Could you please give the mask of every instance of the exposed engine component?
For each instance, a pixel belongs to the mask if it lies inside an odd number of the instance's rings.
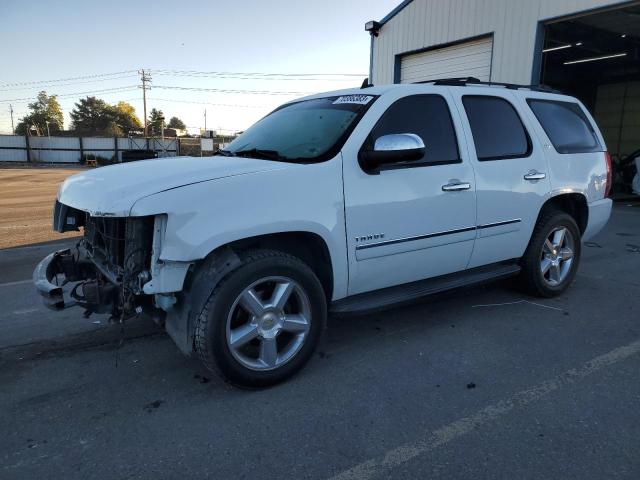
[[[154,221],[154,217],[133,217],[123,218],[93,217],[66,206],[55,207],[60,224],[56,228],[64,230],[64,225],[84,226],[84,235],[76,249],[58,255],[56,259],[59,270],[64,273],[65,283],[78,282],[70,293],[76,304],[85,308],[88,315],[92,313],[111,313],[112,318],[121,320],[137,314],[140,309],[142,287],[150,278],[150,268]]]

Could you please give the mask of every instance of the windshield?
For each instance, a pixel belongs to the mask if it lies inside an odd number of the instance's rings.
[[[370,95],[344,95],[310,100],[284,105],[259,121],[234,140],[221,154],[305,163],[325,160],[334,156],[342,146],[366,110],[377,97]]]

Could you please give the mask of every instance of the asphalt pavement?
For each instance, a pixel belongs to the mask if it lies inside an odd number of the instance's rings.
[[[342,479],[397,478],[462,479],[498,478],[567,479],[640,478],[640,206],[617,204],[608,228],[584,246],[582,263],[576,281],[566,294],[551,300],[523,296],[507,281],[443,295],[409,306],[366,316],[330,319],[328,331],[315,357],[301,373],[287,383],[263,391],[245,391],[230,386],[181,355],[170,339],[151,322],[138,321],[121,328],[99,315],[85,319],[76,308],[57,313],[44,309],[30,282],[31,271],[39,259],[65,242],[0,250],[0,479],[64,478],[69,479],[279,478]]]

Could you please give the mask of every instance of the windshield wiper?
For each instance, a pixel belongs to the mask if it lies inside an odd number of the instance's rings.
[[[232,152],[227,150],[221,149],[217,149],[214,153],[214,155],[220,155],[228,157],[234,156],[236,155]]]
[[[286,161],[290,159],[281,155],[278,151],[274,150],[258,149],[254,148],[252,149],[240,150],[232,153],[236,156],[243,157],[247,156],[250,157],[279,161]]]

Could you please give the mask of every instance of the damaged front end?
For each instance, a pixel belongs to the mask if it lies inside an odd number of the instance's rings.
[[[143,287],[151,278],[151,264],[153,256],[155,216],[118,218],[103,216],[95,216],[56,202],[54,213],[54,230],[61,232],[78,230],[84,227],[84,235],[74,248],[57,251],[44,259],[36,268],[33,274],[34,284],[48,307],[58,310],[73,306],[83,307],[87,316],[93,313],[110,313],[112,319],[121,321],[139,314],[145,309],[153,309],[152,297],[144,294]],[[71,298],[65,300],[65,293]]]

